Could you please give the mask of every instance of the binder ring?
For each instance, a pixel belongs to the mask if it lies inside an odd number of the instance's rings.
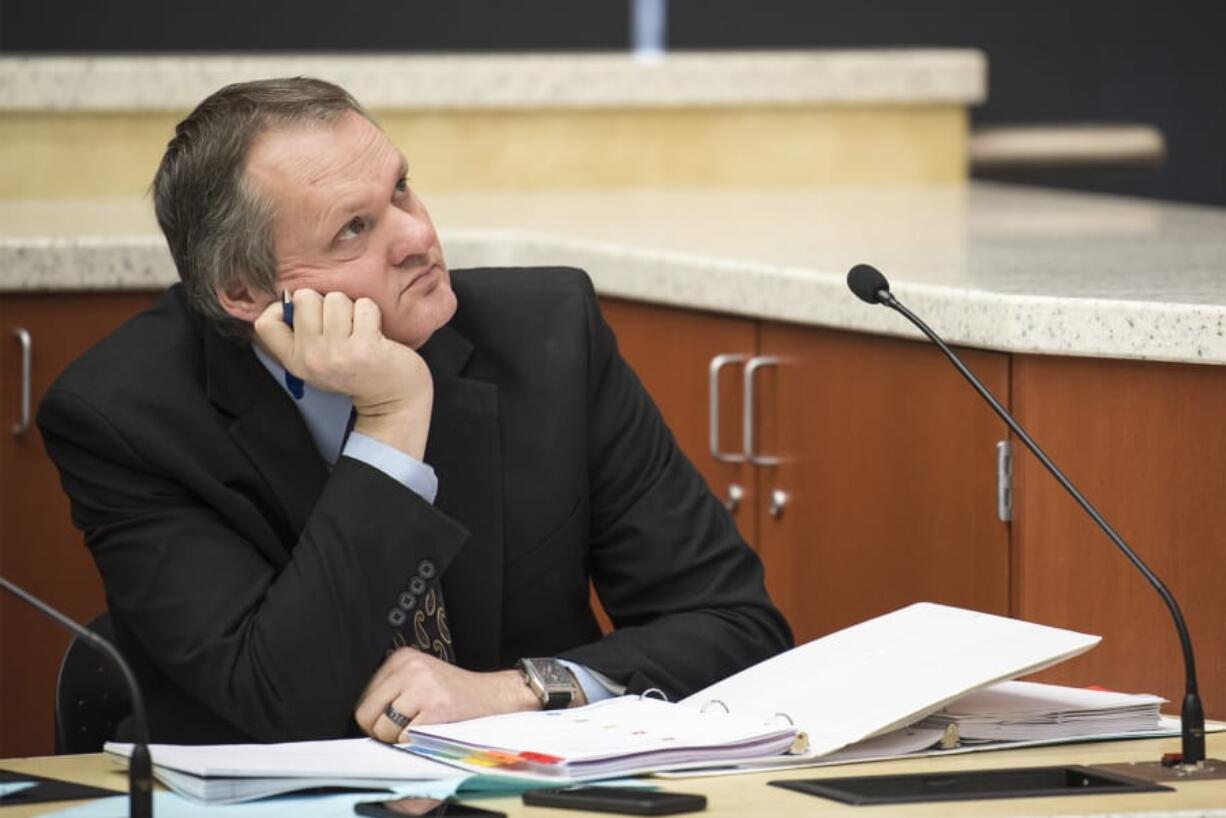
[[[781,718],[785,720],[790,726],[795,726],[794,720],[786,713],[782,712],[776,712],[772,718],[777,720]]]
[[[700,713],[706,713],[712,705],[717,705],[722,708],[724,713],[730,713],[729,707],[722,700],[716,699],[710,699],[700,709]]]
[[[664,692],[658,688],[653,687],[642,692],[639,697],[640,699],[657,698],[662,701],[668,702],[668,698]],[[657,694],[656,697],[651,696],[652,693]]]

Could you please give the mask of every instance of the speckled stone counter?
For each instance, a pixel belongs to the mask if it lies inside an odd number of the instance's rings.
[[[624,53],[452,55],[411,56],[395,55],[344,56],[330,55],[78,57],[0,57],[0,111],[187,110],[222,85],[257,77],[309,75],[326,77],[346,87],[372,109],[422,108],[527,108],[831,103],[976,103],[984,100],[986,83],[984,55],[969,49],[881,50],[870,51],[673,53],[660,60],[644,62]]]
[[[974,183],[967,189],[851,189],[703,191],[688,190],[424,194],[443,235],[451,266],[565,264],[584,267],[604,294],[684,307],[888,335],[913,335],[899,316],[858,302],[845,288],[845,271],[856,262],[872,262],[890,277],[894,292],[952,343],[1003,351],[1226,364],[1226,210]],[[47,201],[0,202],[0,291],[56,291],[160,288],[175,280],[174,268],[155,228],[149,204],[139,200]]]

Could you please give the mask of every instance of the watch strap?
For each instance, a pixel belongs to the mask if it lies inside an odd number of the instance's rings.
[[[543,690],[542,703],[544,710],[566,709],[574,699],[574,694],[570,691],[548,690]]]

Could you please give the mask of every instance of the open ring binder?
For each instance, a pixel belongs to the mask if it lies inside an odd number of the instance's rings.
[[[808,751],[809,741],[807,734],[803,731],[798,731],[787,754],[802,754]],[[723,713],[730,714],[732,709],[721,699],[709,699],[698,710],[703,714],[714,712],[713,707],[721,708]],[[776,712],[772,717],[770,723],[786,722],[787,725],[795,727],[795,723],[791,716],[784,712]]]

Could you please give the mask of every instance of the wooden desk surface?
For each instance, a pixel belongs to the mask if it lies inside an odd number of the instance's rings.
[[[855,815],[865,816],[965,818],[971,816],[1071,816],[1143,814],[1152,818],[1162,816],[1226,818],[1226,779],[1175,784],[1176,791],[1124,795],[1013,799],[966,802],[946,802],[883,807],[855,807],[767,786],[768,781],[778,779],[831,777],[854,775],[946,771],[954,769],[982,769],[1062,764],[1090,764],[1156,760],[1162,752],[1178,750],[1178,739],[1087,744],[980,753],[941,759],[917,759],[781,772],[680,780],[658,780],[662,789],[707,794],[709,818],[763,816],[820,818],[824,816]],[[114,762],[99,754],[0,760],[0,768],[126,791],[126,775]],[[553,809],[524,807],[518,797],[481,798],[480,806],[525,818],[564,818],[578,813]],[[39,815],[72,805],[70,801],[33,806],[0,808],[0,818],[12,818]],[[1226,732],[1208,736],[1209,756],[1226,760]]]

